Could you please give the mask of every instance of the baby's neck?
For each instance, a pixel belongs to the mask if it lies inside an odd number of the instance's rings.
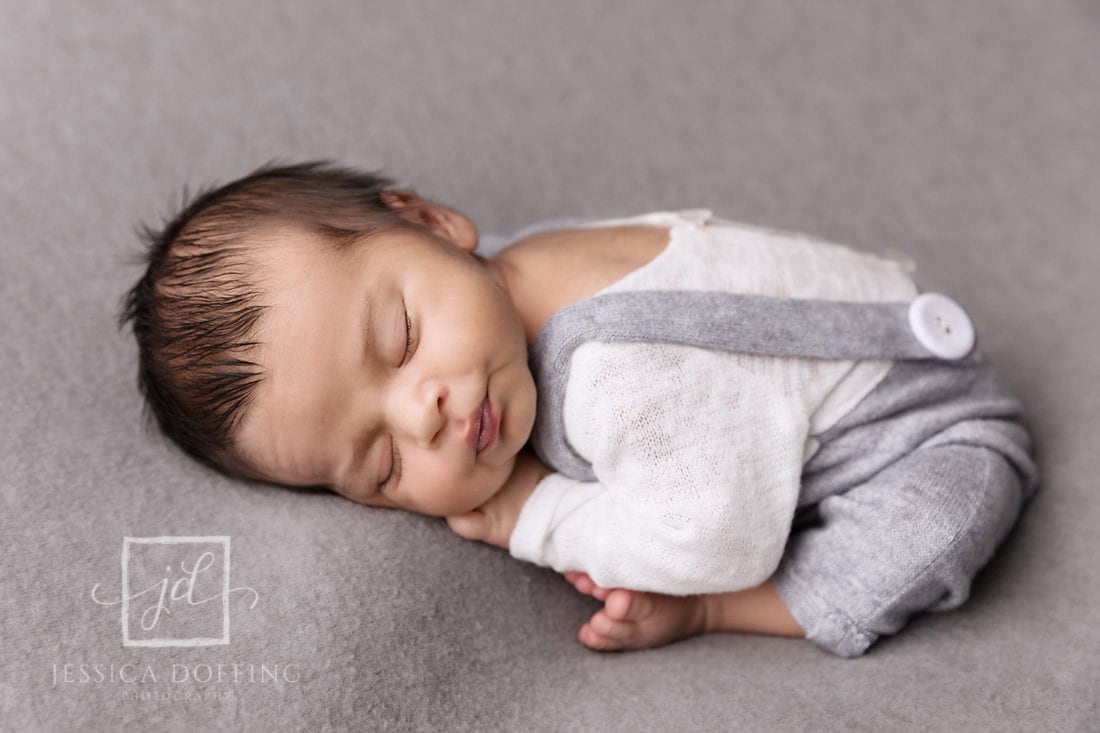
[[[528,343],[532,343],[542,326],[550,316],[571,303],[589,298],[648,263],[666,249],[669,239],[668,228],[641,225],[629,225],[616,227],[561,230],[541,232],[519,241],[484,263],[507,291],[524,327]]]

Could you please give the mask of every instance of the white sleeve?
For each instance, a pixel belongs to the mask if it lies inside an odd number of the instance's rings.
[[[586,571],[598,585],[679,594],[722,592],[754,586],[770,577],[782,556],[796,503],[808,427],[804,410],[783,392],[782,381],[767,370],[731,375],[721,380],[683,379],[697,368],[714,368],[708,361],[723,355],[677,346],[656,361],[675,359],[677,364],[655,363],[652,351],[639,361],[636,344],[602,345],[599,353],[575,360],[565,406],[566,426],[572,443],[591,463],[599,482],[579,482],[555,473],[541,480],[522,510],[509,544],[512,556],[556,569]],[[623,373],[619,385],[607,375]],[[599,375],[593,383],[586,365]]]

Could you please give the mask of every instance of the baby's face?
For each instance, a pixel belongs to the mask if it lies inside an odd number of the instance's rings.
[[[341,253],[332,252],[312,235],[295,230],[275,232],[262,252],[261,283],[269,307],[257,325],[258,361],[266,373],[237,431],[236,451],[248,467],[273,482],[301,486],[323,485],[357,502],[439,516],[462,513],[480,506],[502,487],[533,427],[536,389],[527,364],[526,339],[516,310],[501,280],[472,254],[477,231],[469,225],[473,237],[439,235],[427,228],[390,230]]]

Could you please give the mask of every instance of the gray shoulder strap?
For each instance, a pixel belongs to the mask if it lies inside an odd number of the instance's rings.
[[[562,413],[573,351],[586,341],[662,342],[757,355],[830,359],[922,360],[966,357],[973,346],[973,329],[964,311],[944,295],[925,294],[912,303],[861,303],[778,298],[705,291],[628,291],[601,295],[572,304],[554,314],[541,329],[530,351],[530,364],[539,391],[532,445],[542,460],[559,472],[580,480],[595,480],[590,466],[566,441]],[[948,342],[957,355],[946,356],[941,347]]]

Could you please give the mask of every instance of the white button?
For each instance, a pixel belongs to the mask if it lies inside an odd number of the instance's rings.
[[[975,343],[975,333],[973,325],[969,317],[960,305],[947,296],[937,293],[920,294],[911,304],[908,313],[909,326],[919,342],[931,352],[940,358],[954,360],[961,359],[970,353]]]

